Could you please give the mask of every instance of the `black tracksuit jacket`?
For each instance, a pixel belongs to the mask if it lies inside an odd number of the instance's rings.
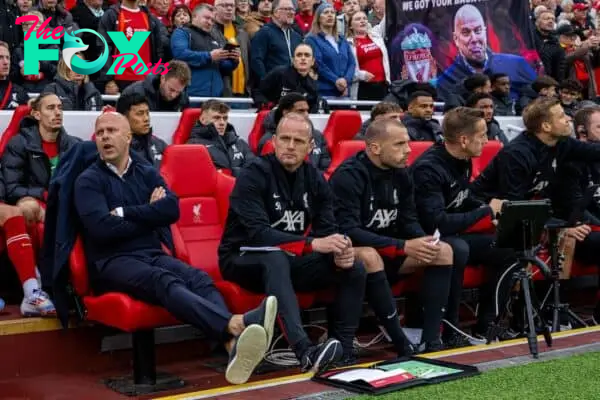
[[[470,178],[472,170],[472,161],[458,159],[449,154],[444,144],[435,144],[419,157],[410,169],[414,182],[418,182],[415,188],[415,200],[417,207],[419,219],[425,231],[432,234],[437,228],[443,236],[467,232],[470,229],[475,229],[475,225],[484,225],[491,226],[492,211],[490,207],[473,196],[470,187]]]
[[[385,170],[374,165],[363,151],[343,163],[332,175],[330,182],[336,198],[335,209],[336,218],[340,226],[340,231],[348,235],[355,246],[373,247],[381,254],[387,257],[392,258],[405,255],[404,250],[405,240],[426,236],[418,221],[414,198],[414,186],[411,178],[407,170],[403,168]]]
[[[305,162],[295,173],[288,173],[272,153],[255,159],[240,172],[230,198],[230,206],[225,228],[219,248],[220,261],[238,252],[241,246],[274,246],[298,256],[312,252],[311,243],[313,237],[324,237],[338,232],[333,211],[333,196],[329,186],[317,169]]]
[[[596,225],[600,225],[600,162],[591,163],[573,162],[567,164],[558,175],[556,192],[565,194],[558,198],[553,207],[556,217],[568,220],[570,219],[574,211],[584,211],[580,222]]]
[[[509,200],[525,200],[547,198],[555,202],[562,202],[564,197],[570,195],[561,190],[557,181],[563,174],[562,170],[567,167],[569,162],[577,161],[588,163],[600,161],[600,144],[584,143],[570,137],[563,139],[555,146],[549,146],[540,141],[535,135],[524,132],[504,147],[475,181],[472,187],[475,195],[487,202],[493,198]]]

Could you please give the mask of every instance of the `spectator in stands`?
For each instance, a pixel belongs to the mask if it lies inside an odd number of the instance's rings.
[[[279,102],[277,108],[270,112],[263,124],[265,131],[258,144],[258,151],[261,152],[264,146],[276,133],[276,129],[279,123],[284,116],[290,113],[294,113],[304,115],[308,118],[309,112],[309,105],[305,97],[298,93],[292,92],[282,97]],[[311,121],[312,137],[312,147],[309,158],[312,165],[322,172],[327,170],[331,162],[331,158],[327,144],[323,135],[320,131],[315,129]]]
[[[336,17],[336,21],[337,33],[342,36],[347,36],[347,32],[350,26],[349,22],[351,17],[357,12],[361,11],[361,8],[359,0],[343,0],[343,5],[342,12]]]
[[[56,75],[53,82],[44,88],[44,92],[54,93],[62,100],[62,106],[64,111],[97,111],[101,110],[103,103],[102,96],[98,90],[89,80],[89,76],[79,74],[70,69],[62,57],[58,63]],[[80,53],[80,58],[84,59],[84,56]]]
[[[472,158],[480,156],[484,146],[488,140],[484,111],[459,106],[445,114],[443,124],[444,142],[430,147],[411,167],[413,179],[416,183],[415,198],[419,219],[425,231],[431,235],[437,228],[443,236],[456,236],[468,247],[468,265],[485,265],[493,278],[487,280],[487,285],[480,290],[480,304],[476,332],[487,338],[488,327],[495,319],[495,288],[502,274],[509,267],[516,262],[516,256],[513,250],[496,248],[493,244],[495,238],[493,221],[501,211],[503,200],[493,198],[486,204],[474,198],[469,189],[471,175],[473,167]],[[499,304],[503,305],[508,293],[510,279],[506,279],[503,288],[498,292],[502,294]],[[458,310],[454,310],[452,317],[456,323],[458,319]],[[478,96],[490,96],[482,94]]]
[[[314,113],[318,112],[319,106],[319,97],[316,79],[312,69],[315,62],[312,48],[307,44],[299,44],[294,51],[293,65],[289,66],[280,66],[268,73],[260,83],[259,89],[254,91],[254,97],[255,103],[258,108],[268,106],[268,103],[278,103],[281,98],[292,92],[299,93],[304,96],[309,105],[309,112]]]
[[[355,137],[355,140],[364,140],[366,132],[371,123],[378,120],[384,119],[388,119],[401,120],[404,115],[404,111],[401,106],[394,103],[386,102],[380,102],[374,106],[371,110],[370,114],[370,118],[363,123],[359,132]]]
[[[334,8],[328,3],[322,3],[316,10],[311,32],[306,38],[306,43],[310,44],[313,50],[318,70],[318,90],[320,95],[326,99],[331,98],[348,97],[350,93],[350,86],[354,77],[356,66],[356,62],[349,44],[345,38],[337,32]]]
[[[27,92],[36,93],[42,92],[45,86],[52,82],[56,73],[57,61],[39,61],[39,74],[25,74],[24,67],[24,61],[25,57],[24,48],[24,44],[22,41],[15,53],[13,68],[13,74],[15,78],[15,82],[23,87]],[[34,29],[34,34],[41,25],[44,20],[44,16],[38,11],[31,11],[26,14],[39,18],[40,23]],[[55,49],[60,50],[59,46],[55,44],[40,44],[39,49]],[[28,31],[33,24],[30,22],[21,25],[24,33]]]
[[[249,16],[250,12],[250,0],[235,0],[235,23],[239,26],[243,27],[245,22],[245,18]]]
[[[315,0],[298,0],[298,9],[295,18],[295,22],[300,28],[303,34],[306,35],[310,30],[313,24],[315,4]]]
[[[570,117],[574,117],[577,110],[582,97],[583,86],[579,81],[572,79],[568,79],[561,82],[558,87],[559,97],[562,106],[565,111]]]
[[[411,140],[416,141],[428,141],[437,142],[442,140],[442,132],[439,122],[435,119],[433,119],[434,103],[431,93],[424,91],[416,91],[409,96],[408,103],[408,107],[407,112],[402,119],[402,121],[408,130],[409,135]]]
[[[294,3],[290,0],[275,0],[273,3],[273,12],[271,21],[262,26],[252,39],[251,44],[251,68],[255,81],[260,82],[271,71],[279,66],[288,66],[293,63],[293,56],[295,49],[302,41],[301,35],[293,29],[295,8]]]
[[[499,73],[491,75],[490,79],[492,88],[491,94],[494,102],[495,115],[500,116],[515,116],[516,114],[515,100],[511,98],[510,85],[510,77],[506,74]]]
[[[84,0],[77,3],[70,11],[74,21],[80,28],[95,30],[99,27],[100,19],[103,15],[107,7],[102,0]],[[83,52],[86,60],[96,60],[104,49],[97,40],[97,37],[92,33],[82,33],[80,37],[85,44],[88,45],[88,49]],[[89,78],[94,82],[99,73],[95,73]]]
[[[379,101],[387,95],[390,82],[390,66],[386,45],[382,38],[370,33],[366,14],[361,11],[355,13],[349,18],[347,31],[348,39],[355,58],[356,69],[351,88],[351,99]]]
[[[270,0],[257,0],[257,4],[253,6],[253,11],[246,17],[244,17],[244,28],[248,34],[251,40],[257,32],[267,23],[271,21],[272,12],[273,8],[273,2]]]
[[[169,0],[151,0],[149,6],[149,10],[168,30],[170,27],[170,19],[168,18],[169,10],[171,5]]]
[[[51,30],[56,27],[61,26],[65,32],[71,32],[79,29],[78,25],[73,21],[73,17],[70,12],[66,10],[58,0],[39,0],[37,8],[43,15],[42,21],[51,18],[48,26]]]
[[[16,5],[18,9],[19,15],[23,15],[30,11],[32,9],[33,5],[33,1],[31,0],[16,0]]]
[[[234,20],[235,16],[235,0],[215,0],[215,22],[212,32],[213,36],[217,37],[219,42],[223,42],[234,43],[238,45],[240,59],[235,69],[229,73],[223,73],[224,86],[223,97],[247,97],[250,92],[249,87],[249,81],[250,71],[249,62],[250,40],[242,25],[238,25]]]
[[[468,252],[445,242],[437,242],[434,237],[426,235],[418,222],[414,199],[413,183],[405,167],[410,152],[408,132],[399,120],[382,119],[370,125],[366,133],[367,148],[342,164],[334,173],[330,181],[336,197],[336,216],[341,228],[357,247],[357,257],[364,261],[367,272],[366,296],[388,332],[397,335],[398,328],[395,305],[384,302],[382,298],[391,297],[386,278],[394,285],[400,280],[400,274],[406,274],[424,267],[423,286],[422,290],[424,323],[419,352],[430,352],[444,349],[440,337],[440,326],[447,308],[455,311],[457,321],[464,266]],[[379,298],[380,307],[373,304],[373,300]],[[452,291],[453,299],[447,298]],[[396,343],[396,351],[401,352]]]
[[[532,83],[530,87],[524,90],[519,100],[519,106],[517,110],[519,116],[522,112],[522,111],[530,102],[540,97],[556,97],[557,93],[558,82],[550,76],[543,75],[536,78],[536,80]]]
[[[245,168],[238,178],[230,198],[230,206],[226,225],[219,249],[219,263],[223,277],[253,291],[276,296],[279,304],[279,315],[285,335],[301,365],[302,370],[321,370],[353,353],[353,339],[360,320],[365,284],[365,271],[361,263],[355,261],[353,244],[338,229],[333,212],[333,200],[328,184],[316,169],[304,161],[311,148],[311,125],[305,115],[290,113],[280,120],[274,140],[275,153],[258,159]],[[303,328],[295,292],[310,292],[336,286],[332,293],[334,298],[329,329],[331,335],[325,343],[315,345],[311,342]],[[241,252],[243,246],[260,246],[278,247],[281,251]]]
[[[483,93],[477,93],[470,96],[467,100],[466,107],[474,108],[483,111],[483,117],[487,125],[487,138],[490,140],[495,140],[499,141],[504,145],[508,144],[509,140],[501,128],[499,123],[494,117],[495,111],[493,99],[491,95]]]
[[[216,100],[208,100],[202,104],[202,111],[198,124],[193,127],[187,143],[192,144],[201,144],[206,146],[216,167],[228,171],[234,176],[238,176],[241,169],[247,165],[255,157],[246,141],[238,136],[233,125],[229,124],[228,121],[230,108],[223,102]]]
[[[0,42],[0,110],[7,110],[14,109],[20,105],[27,104],[29,97],[26,91],[18,84],[11,82],[10,75],[11,61],[11,57],[9,45],[5,42]]]
[[[458,107],[466,105],[467,98],[473,94],[482,93],[491,94],[491,83],[490,79],[487,75],[476,73],[464,79],[462,83],[458,85],[454,93],[448,95],[444,107],[444,113]]]
[[[11,206],[4,203],[6,193],[3,179],[0,174],[0,225],[3,231],[3,246],[7,253],[9,258],[17,273],[23,289],[24,296],[19,310],[23,317],[39,317],[56,316],[55,308],[47,293],[42,290],[39,280],[40,274],[36,264],[36,256],[32,240],[27,231],[27,225],[32,225],[43,219],[43,212],[36,200],[22,200],[18,206]]]
[[[68,135],[63,126],[63,112],[61,99],[53,93],[42,93],[31,102],[32,112],[31,116],[23,120],[19,134],[10,140],[2,156],[2,172],[6,185],[6,199],[11,204],[18,204],[24,201],[35,200],[43,202],[53,172],[62,154],[71,148],[75,143],[80,142],[79,138]],[[43,211],[40,215],[39,221],[43,221]]]
[[[584,41],[593,36],[595,28],[594,24],[591,17],[589,13],[590,4],[580,0],[580,1],[575,0],[572,8],[573,12],[573,19],[570,21],[575,30],[576,33],[581,40]]]
[[[133,35],[134,31],[150,31],[150,35],[137,52],[142,61],[146,65],[150,64],[154,65],[160,62],[167,62],[169,42],[167,28],[144,6],[139,6],[139,0],[124,0],[120,3],[112,6],[105,11],[101,18],[97,30],[104,38],[108,46],[109,54],[116,55],[121,54],[106,32],[123,32],[129,41]],[[108,70],[115,60],[113,57],[109,57],[107,63],[101,72],[99,82],[100,90],[104,89],[104,94],[117,94],[130,84],[134,82],[144,80],[146,76],[134,74],[133,68],[129,67],[120,75],[107,75]],[[98,37],[98,44],[101,49],[103,45]]]
[[[25,14],[30,11],[32,4],[31,0],[23,0],[22,5],[18,0],[16,5],[11,2],[4,2],[2,7],[0,7],[0,41],[6,42],[9,46],[11,53],[17,48],[22,40],[22,36],[19,28],[15,22],[17,17]]]
[[[144,81],[136,82],[127,87],[123,92],[123,96],[132,93],[138,93],[144,96],[147,100],[150,111],[180,112],[189,107],[189,97],[186,88],[191,84],[191,70],[185,62],[175,60],[169,63],[169,71],[164,75],[148,75]]]
[[[184,4],[176,6],[171,10],[170,15],[170,19],[171,23],[170,27],[172,31],[177,28],[181,28],[188,25],[192,19],[192,14],[189,8]]]
[[[226,379],[233,384],[244,383],[265,354],[271,339],[277,311],[277,300],[270,296],[257,308],[243,315],[231,315],[208,273],[190,266],[171,256],[167,246],[172,244],[169,227],[179,219],[179,199],[168,188],[156,169],[130,154],[131,131],[125,118],[115,113],[106,113],[96,120],[95,132],[99,158],[75,180],[74,203],[83,228],[82,232],[86,255],[92,278],[91,284],[97,292],[123,292],[145,302],[163,306],[179,320],[200,329],[211,338],[224,342],[230,357],[225,374]]]
[[[383,21],[383,17],[385,16],[385,12],[386,8],[385,0],[374,0],[373,7],[371,11],[368,15],[368,22],[373,28]]]
[[[239,61],[239,52],[226,50],[224,41],[219,42],[211,33],[214,23],[214,10],[212,6],[205,4],[201,4],[193,11],[192,22],[189,26],[176,29],[173,33],[171,39],[171,47],[174,58],[188,63],[192,72],[192,80],[187,92],[191,96],[198,96],[219,97],[223,94],[224,88],[223,75],[228,74],[236,68]]]
[[[554,39],[553,36],[555,29],[556,22],[556,18],[555,13],[549,10],[540,13],[537,19],[535,19],[535,27],[534,40],[536,49],[540,55],[543,51],[544,44],[548,41]]]
[[[117,112],[123,115],[127,118],[132,135],[131,144],[131,149],[137,152],[144,159],[159,169],[162,159],[162,155],[168,145],[163,140],[153,134],[151,125],[149,104],[147,99],[144,95],[134,92],[133,93],[121,95],[118,100],[116,106]]]

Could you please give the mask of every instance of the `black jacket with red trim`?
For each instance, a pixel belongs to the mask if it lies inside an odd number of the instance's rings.
[[[375,248],[383,255],[391,258],[404,255],[404,241],[426,235],[418,221],[414,198],[414,186],[411,178],[407,170],[403,168],[393,169],[382,169],[373,164],[364,151],[345,161],[335,172],[329,180],[335,195],[335,213],[341,231],[349,236],[355,246],[366,246]]]
[[[472,160],[463,160],[455,158],[446,149],[444,144],[436,144],[428,149],[410,168],[414,182],[418,182],[415,188],[415,198],[419,219],[425,231],[431,234],[438,228],[442,236],[451,235],[477,230],[483,230],[492,228],[492,211],[490,207],[473,196],[470,187],[470,178],[472,170]]]
[[[230,206],[225,228],[219,248],[219,256],[221,260],[239,251],[242,246],[274,246],[297,256],[312,252],[311,242],[314,237],[324,237],[338,232],[333,212],[333,196],[329,187],[319,171],[310,164],[305,163],[293,173],[287,172],[273,154],[256,158],[241,170],[230,198]]]
[[[548,198],[553,201],[561,201],[554,196],[569,195],[556,190],[557,173],[571,161],[589,162],[600,162],[600,144],[584,143],[570,137],[561,140],[554,146],[549,146],[540,141],[535,135],[524,132],[502,149],[473,183],[472,189],[475,195],[485,201],[495,198],[509,200],[528,200],[536,198]]]

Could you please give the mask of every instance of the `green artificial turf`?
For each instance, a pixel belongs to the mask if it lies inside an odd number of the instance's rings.
[[[364,396],[352,398],[361,400],[368,399],[387,400],[391,399],[414,400],[419,399],[450,400],[513,399],[524,400],[541,399],[545,400],[560,399],[600,399],[600,352],[593,352],[549,361],[532,363],[525,365],[492,370],[475,377],[433,385],[418,387],[376,397]]]

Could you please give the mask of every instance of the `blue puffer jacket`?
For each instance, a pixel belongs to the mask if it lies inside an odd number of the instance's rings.
[[[237,67],[239,61],[229,60],[225,60],[218,62],[213,62],[210,55],[211,50],[223,48],[225,43],[214,37],[211,34],[193,26],[183,28],[179,28],[174,31],[171,38],[171,48],[174,59],[180,60],[186,62],[190,68],[192,73],[192,79],[188,91],[188,96],[213,97],[221,97],[224,87],[223,76],[228,75]]]
[[[305,40],[313,49],[318,75],[318,91],[321,96],[342,96],[335,85],[336,80],[344,77],[348,84],[348,92],[355,72],[356,62],[349,44],[343,36],[339,36],[337,42],[339,50],[338,53],[322,32],[316,35],[310,33]]]

